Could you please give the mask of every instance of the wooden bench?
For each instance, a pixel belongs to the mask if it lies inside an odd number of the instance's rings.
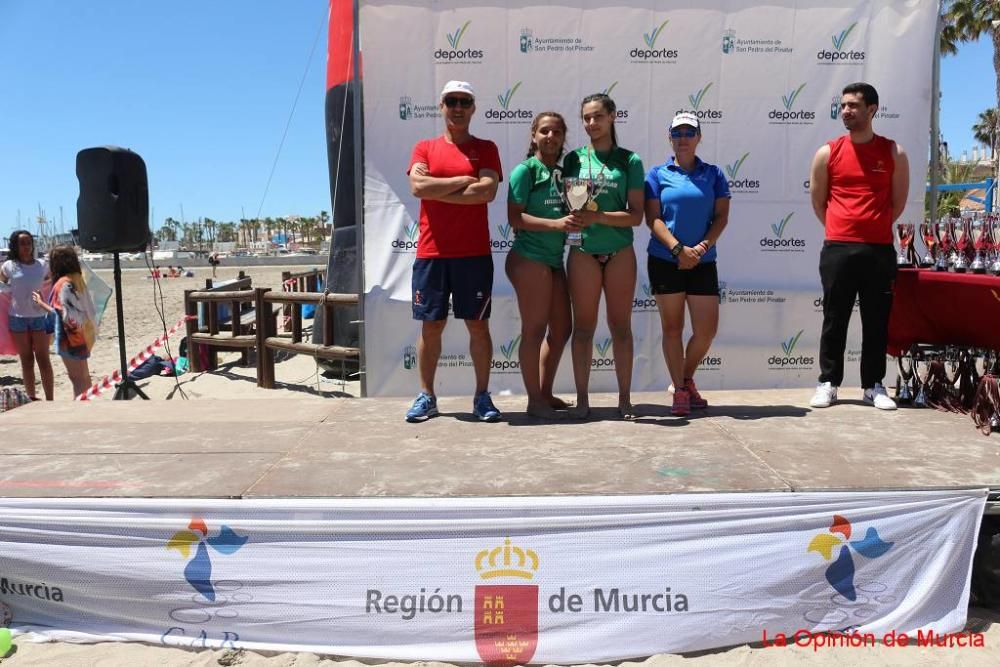
[[[258,386],[272,390],[275,384],[274,363],[274,351],[278,350],[330,360],[351,359],[360,361],[362,351],[357,347],[347,347],[332,344],[336,309],[346,306],[357,306],[360,298],[355,294],[334,294],[322,292],[275,292],[265,288],[253,289],[256,308],[261,311],[269,308],[271,304],[292,306],[291,335],[278,335],[276,318],[268,318],[267,322],[257,327]],[[302,308],[303,304],[314,304],[318,310],[323,309],[322,321],[323,327],[320,344],[302,342]]]
[[[252,279],[241,272],[236,280],[217,285],[207,278],[205,290],[186,290],[184,294],[185,313],[195,318],[188,321],[187,330],[190,363],[193,371],[213,370],[218,367],[218,348],[235,349],[241,351],[241,363],[246,366],[249,362],[249,351],[256,346],[255,331],[259,314],[253,306]],[[201,364],[200,348],[203,344],[208,349],[207,364]],[[221,304],[229,304],[229,312],[224,314],[220,308]],[[205,317],[199,318],[198,305],[203,305]]]

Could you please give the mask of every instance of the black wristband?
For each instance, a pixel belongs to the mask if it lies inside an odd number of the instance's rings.
[[[670,250],[672,256],[677,257],[682,253],[684,247],[682,243],[678,242],[677,244],[673,246]]]

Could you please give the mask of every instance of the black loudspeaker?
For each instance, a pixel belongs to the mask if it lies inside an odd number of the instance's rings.
[[[77,154],[76,171],[80,186],[80,194],[77,202],[78,238],[80,246],[87,250],[99,252],[131,252],[143,250],[150,242],[148,181],[145,163],[139,155],[127,149],[109,146],[82,150]]]

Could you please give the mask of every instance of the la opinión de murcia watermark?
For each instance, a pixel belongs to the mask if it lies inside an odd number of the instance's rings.
[[[814,632],[807,629],[800,629],[791,634],[776,633],[771,637],[765,628],[762,633],[762,644],[763,648],[796,646],[812,648],[814,652],[830,648],[851,648],[874,647],[879,645],[891,647],[907,647],[911,646],[937,648],[981,648],[985,647],[984,634],[971,632],[938,633],[932,630],[918,630],[915,637],[906,633],[891,631],[879,637],[876,633],[842,632]]]

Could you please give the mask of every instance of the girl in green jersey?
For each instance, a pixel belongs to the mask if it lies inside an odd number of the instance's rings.
[[[535,117],[531,127],[531,141],[526,160],[515,167],[509,177],[508,220],[515,232],[515,241],[506,261],[506,272],[516,292],[522,325],[518,357],[528,399],[527,414],[544,418],[558,417],[556,410],[569,407],[564,401],[553,396],[552,389],[560,358],[571,331],[571,316],[566,275],[563,268],[563,254],[566,232],[580,229],[574,217],[567,214],[553,180],[563,149],[567,127],[562,116],[554,112],[542,112]]]
[[[631,318],[637,267],[633,246],[633,228],[643,222],[645,169],[636,153],[618,146],[614,124],[616,106],[608,95],[598,94],[586,97],[582,102],[581,117],[591,143],[567,155],[564,161],[564,176],[591,180],[595,194],[585,210],[574,212],[574,216],[584,228],[582,244],[569,251],[568,275],[574,322],[572,355],[578,402],[573,415],[584,419],[589,413],[589,380],[593,357],[593,344],[602,290],[606,300],[606,317],[611,336],[616,376],[619,390],[619,414],[626,419],[634,417],[630,397],[633,357]]]

